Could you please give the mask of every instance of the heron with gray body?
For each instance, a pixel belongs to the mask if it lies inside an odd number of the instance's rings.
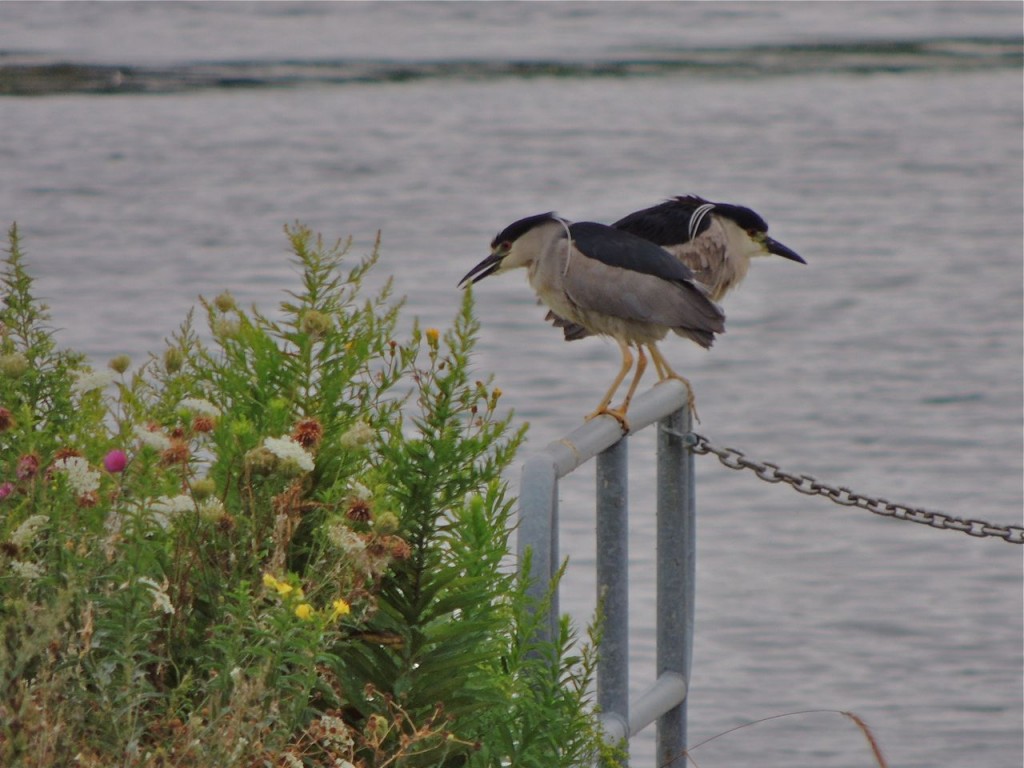
[[[762,217],[749,208],[731,204],[710,202],[698,196],[679,196],[655,206],[631,213],[613,224],[614,228],[633,234],[658,245],[670,252],[693,272],[695,280],[703,286],[712,300],[719,301],[744,279],[753,258],[775,255],[804,264],[805,260],[791,249],[767,235],[768,226]],[[585,327],[553,312],[549,312],[546,319],[562,329],[566,340],[571,341],[592,335]]]
[[[617,340],[622,357],[621,369],[590,418],[604,413],[614,416],[627,431],[626,413],[646,366],[645,348],[649,351],[660,379],[677,378],[689,383],[673,371],[656,346],[670,331],[710,349],[716,334],[724,332],[724,314],[695,281],[693,272],[665,249],[627,231],[592,222],[571,223],[549,212],[518,220],[499,233],[491,243],[492,253],[463,276],[460,285],[520,267],[527,269],[528,280],[538,297],[557,317],[584,330],[586,335],[605,335]],[[610,403],[633,365],[632,347],[637,351],[636,373],[620,406],[610,407]]]

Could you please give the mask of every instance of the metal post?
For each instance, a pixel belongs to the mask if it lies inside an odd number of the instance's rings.
[[[695,572],[695,534],[693,458],[684,438],[692,429],[689,407],[684,407],[659,422],[657,472],[658,495],[657,514],[657,674],[677,673],[689,684],[693,637]],[[686,699],[658,718],[657,731],[656,764],[661,768],[686,768]]]
[[[520,516],[518,543],[518,555],[521,563],[529,549],[531,565],[529,576],[528,595],[539,605],[547,594],[559,566],[558,513],[558,477],[554,463],[548,455],[538,454],[524,462],[519,502]],[[559,608],[558,591],[551,593],[546,625],[540,626],[538,639],[542,641],[553,641],[558,635]]]
[[[596,556],[598,603],[602,606],[604,619],[598,653],[600,660],[597,677],[597,702],[605,720],[612,718],[620,719],[623,730],[628,732],[629,703],[628,579],[628,448],[626,439],[622,439],[596,456]]]

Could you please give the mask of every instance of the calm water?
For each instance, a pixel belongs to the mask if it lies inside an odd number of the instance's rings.
[[[809,264],[758,262],[740,292],[727,300],[728,332],[708,354],[677,339],[663,349],[695,385],[704,432],[713,440],[859,491],[964,516],[1020,524],[1022,504],[1022,8],[1017,3],[811,4],[32,4],[0,4],[0,213],[21,227],[39,290],[50,301],[60,340],[102,362],[120,352],[140,359],[176,327],[197,296],[226,289],[270,309],[295,285],[280,227],[297,218],[333,237],[354,236],[360,253],[381,229],[384,255],[377,279],[393,274],[413,316],[427,325],[447,325],[457,305],[457,279],[485,254],[492,235],[515,218],[553,208],[569,218],[608,221],[674,194],[692,193],[753,206]],[[799,710],[830,708],[854,711],[870,723],[894,767],[1022,765],[1022,566],[1020,547],[875,518],[761,483],[699,458],[699,584],[690,731],[694,743],[746,721]],[[600,396],[618,366],[615,344],[593,339],[567,345],[545,324],[521,274],[482,282],[476,293],[483,325],[477,364],[482,376],[492,371],[538,447],[572,429]],[[871,754],[853,725],[833,714],[778,720],[726,736],[694,753],[703,766],[866,766]],[[631,448],[634,666],[638,689],[653,677],[651,564],[651,435],[641,435]],[[572,559],[562,606],[584,621],[593,609],[592,470],[563,483],[563,545]],[[643,737],[633,747],[636,765],[651,765],[652,739]]]

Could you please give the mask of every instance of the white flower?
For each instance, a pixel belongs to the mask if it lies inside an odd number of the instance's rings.
[[[373,440],[374,434],[373,430],[365,421],[359,421],[354,424],[344,433],[340,436],[339,441],[342,447],[349,449],[361,447]]]
[[[285,752],[281,754],[286,763],[288,768],[304,768],[303,762],[293,754],[290,752]]]
[[[279,438],[265,438],[264,445],[267,449],[285,463],[291,462],[304,472],[311,472],[314,468],[314,459],[297,441],[288,436]]]
[[[37,514],[31,516],[21,523],[15,531],[11,534],[10,541],[20,548],[25,546],[31,543],[39,529],[45,525],[49,519],[46,515]]]
[[[168,614],[175,614],[175,609],[166,591],[168,584],[166,580],[162,585],[147,577],[140,577],[137,582],[147,587],[153,599],[152,609]]]
[[[356,481],[349,481],[349,493],[353,498],[364,501],[369,501],[372,497],[372,492],[364,485]]]
[[[221,500],[215,497],[211,497],[204,500],[199,503],[199,514],[208,520],[215,520],[225,514],[225,508]]]
[[[10,570],[22,578],[28,580],[35,580],[39,578],[43,575],[44,571],[42,567],[35,563],[13,560],[10,564]]]
[[[116,379],[116,375],[114,371],[107,369],[97,371],[84,371],[78,372],[72,385],[72,391],[76,394],[80,395],[93,390],[104,389]]]
[[[198,415],[216,418],[221,415],[221,410],[206,399],[192,398],[185,398],[179,402],[178,407]]]
[[[159,451],[164,451],[171,447],[171,440],[164,433],[157,431],[152,431],[142,426],[136,426],[134,429],[135,434],[141,444]]]
[[[191,496],[179,495],[174,497],[160,497],[150,504],[150,508],[154,521],[166,531],[169,526],[172,518],[178,515],[195,509],[195,503]]]
[[[98,490],[100,483],[100,473],[90,468],[86,459],[78,456],[70,456],[58,460],[54,465],[55,470],[66,472],[69,485],[81,496]]]

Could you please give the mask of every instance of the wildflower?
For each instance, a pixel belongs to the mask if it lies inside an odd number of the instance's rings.
[[[100,482],[100,473],[90,468],[88,461],[81,456],[67,456],[56,461],[53,466],[55,470],[65,473],[69,486],[81,497],[93,493],[98,490]]]
[[[374,529],[377,533],[386,534],[391,534],[398,530],[400,523],[396,513],[386,510],[377,514],[374,523]]]
[[[215,494],[217,489],[215,481],[209,477],[205,477],[192,480],[190,484],[190,490],[194,498],[198,500],[204,500]]]
[[[166,435],[159,431],[158,427],[148,427],[136,426],[134,432],[139,441],[143,446],[152,448],[159,451],[164,451],[171,447],[171,441]]]
[[[110,451],[104,458],[103,463],[104,467],[108,472],[115,473],[120,473],[125,469],[128,459],[124,451],[115,449]]]
[[[314,459],[299,443],[289,436],[284,436],[280,438],[266,438],[263,446],[280,459],[284,466],[290,468],[294,467],[303,472],[311,472],[314,468]]]
[[[162,585],[150,578],[146,577],[141,577],[137,581],[148,589],[153,600],[152,609],[157,610],[169,615],[175,613],[175,609],[166,591],[169,583],[165,580]]]
[[[220,416],[221,412],[219,408],[207,400],[199,398],[185,398],[178,403],[178,408],[194,414],[206,416],[212,418],[216,418]]]
[[[216,336],[223,338],[232,338],[238,336],[241,331],[241,324],[237,319],[224,316],[220,316],[215,318],[211,325],[211,329]]]
[[[198,415],[193,418],[191,428],[193,433],[200,434],[207,433],[213,431],[216,423],[214,419],[208,416]]]
[[[11,411],[4,407],[0,407],[0,432],[4,432],[14,428],[16,423],[14,419]]]
[[[374,436],[374,432],[370,425],[363,421],[358,421],[349,428],[339,439],[341,446],[347,449],[352,449],[364,446],[373,440]]]
[[[313,418],[307,418],[297,422],[291,434],[291,438],[305,448],[310,449],[316,447],[321,441],[323,434],[323,427],[317,419]]]
[[[304,768],[304,763],[291,752],[285,752],[281,754],[286,764],[286,768]]]
[[[353,560],[358,560],[362,558],[366,549],[365,541],[354,531],[345,524],[339,520],[327,526],[325,533],[328,540],[332,545]]]
[[[41,577],[44,573],[44,569],[36,563],[14,560],[9,563],[10,570],[17,576],[29,581],[33,581]]]
[[[113,371],[109,370],[101,370],[99,371],[84,371],[78,372],[72,385],[72,391],[76,394],[81,395],[91,391],[104,389],[114,381],[115,375]]]
[[[185,441],[178,439],[171,439],[168,447],[161,454],[161,464],[164,466],[173,466],[187,463],[190,457],[190,449]]]
[[[25,481],[29,480],[35,477],[38,472],[40,463],[38,455],[30,453],[20,457],[16,466],[15,474],[18,480]]]
[[[178,348],[173,347],[169,347],[164,351],[163,358],[163,363],[165,370],[169,373],[177,373],[181,368],[184,361],[184,357],[182,353]]]
[[[228,291],[224,291],[214,298],[214,306],[222,312],[228,312],[236,309],[237,305],[236,301],[232,294]]]
[[[427,328],[425,334],[428,344],[433,349],[437,349],[439,342],[439,330],[435,328]]]
[[[195,509],[195,503],[192,497],[185,495],[179,495],[172,497],[163,496],[150,503],[149,509],[155,522],[164,530],[168,529],[173,519],[181,514]]]
[[[369,522],[372,518],[372,506],[366,499],[354,498],[351,503],[346,513],[347,518],[355,522]]]
[[[122,354],[114,357],[108,363],[108,367],[115,372],[119,374],[125,373],[131,364],[131,358],[127,355]]]
[[[294,587],[286,582],[281,581],[277,579],[272,575],[268,573],[263,575],[263,583],[265,587],[273,589],[281,596],[286,596],[295,591]]]
[[[357,481],[350,481],[349,486],[349,491],[351,498],[368,501],[372,498],[372,493],[368,488]]]
[[[237,685],[243,680],[244,676],[244,672],[240,667],[236,666],[231,669],[229,673],[229,676],[233,682]]]
[[[322,338],[331,328],[331,318],[327,315],[316,310],[309,310],[303,314],[301,321],[301,331],[314,339]]]
[[[31,516],[22,522],[10,536],[10,541],[20,548],[30,544],[39,530],[49,521],[49,516],[38,514]]]
[[[0,500],[4,499],[11,495],[14,491],[15,487],[13,483],[8,481],[3,483],[0,487]]]
[[[408,559],[412,553],[410,545],[403,539],[393,535],[389,540],[391,557],[399,561]]]
[[[198,506],[199,513],[202,518],[209,521],[220,521],[225,515],[225,508],[221,500],[215,497],[209,497],[200,502]]]
[[[16,352],[0,356],[0,374],[12,379],[18,379],[26,373],[30,365],[28,358],[22,353]]]
[[[332,621],[349,614],[352,611],[349,603],[343,599],[339,598],[332,602],[332,612],[329,619]]]
[[[311,619],[314,613],[312,605],[304,602],[296,606],[294,610],[294,615],[301,620],[307,620]]]

